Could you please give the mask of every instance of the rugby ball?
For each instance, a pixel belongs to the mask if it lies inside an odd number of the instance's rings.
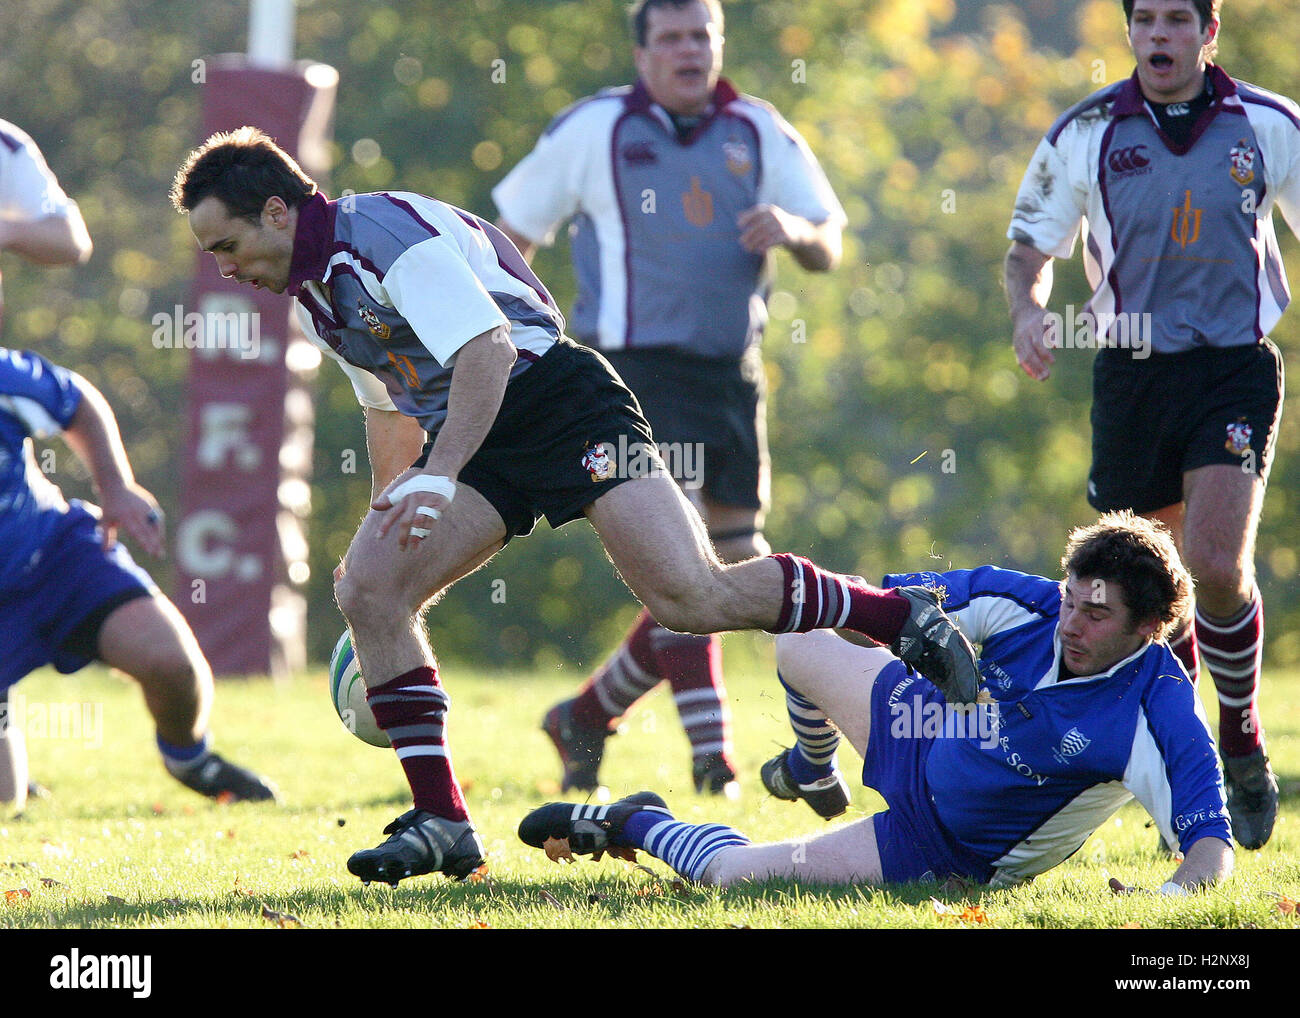
[[[366,700],[366,688],[352,644],[350,630],[345,630],[335,646],[331,658],[329,674],[332,703],[337,714],[346,729],[353,735],[369,745],[381,748],[392,746],[388,736],[377,724]]]

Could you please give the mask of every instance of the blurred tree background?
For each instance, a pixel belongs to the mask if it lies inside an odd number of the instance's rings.
[[[1119,1],[993,3],[947,0],[764,0],[727,3],[726,74],[743,90],[773,102],[810,140],[850,215],[844,265],[833,274],[809,277],[779,255],[766,345],[774,474],[771,544],[871,578],[889,569],[996,562],[1054,574],[1066,529],[1093,516],[1083,497],[1089,447],[1090,352],[1062,351],[1048,383],[1031,382],[1015,365],[1000,277],[1012,199],[1034,145],[1062,109],[1132,70]],[[114,400],[140,478],[175,510],[187,354],[151,346],[151,317],[188,301],[196,251],[187,227],[165,199],[173,171],[198,138],[201,85],[194,83],[194,61],[246,48],[247,5],[144,0],[11,0],[0,8],[7,53],[0,66],[3,115],[32,134],[85,215],[97,248],[89,266],[49,272],[5,256],[5,345],[34,348],[83,372]],[[530,148],[549,119],[574,100],[634,76],[622,3],[465,0],[444,3],[299,0],[297,55],[336,66],[341,75],[329,193],[399,188],[424,192],[495,218],[489,190]],[[429,615],[431,638],[442,655],[490,665],[563,664],[587,668],[615,644],[635,609],[588,528],[578,524],[553,533],[544,526],[462,583]],[[319,372],[309,594],[311,651],[324,660],[341,626],[330,592],[330,575],[368,501],[367,471],[345,472],[349,454],[365,462],[361,415],[341,374],[328,365]],[[1284,421],[1258,548],[1259,581],[1269,604],[1271,661],[1300,661],[1300,601],[1294,520],[1300,489],[1300,428],[1291,412]],[[1219,59],[1232,74],[1288,95],[1300,95],[1300,69],[1279,39],[1300,39],[1300,8],[1257,0],[1227,0]],[[538,255],[539,272],[566,308],[574,289],[563,245]],[[1087,293],[1078,258],[1058,269],[1053,305],[1082,304]],[[1285,351],[1296,350],[1300,317],[1294,310],[1274,336]],[[1296,274],[1294,239],[1282,242]],[[60,461],[60,480],[78,488]]]

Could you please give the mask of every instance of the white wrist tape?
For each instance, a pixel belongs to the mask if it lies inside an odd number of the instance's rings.
[[[1159,889],[1159,894],[1171,896],[1184,896],[1189,893],[1187,889],[1181,885],[1170,881],[1163,884]]]
[[[456,485],[449,477],[438,475],[434,476],[423,474],[417,474],[391,490],[388,494],[389,502],[395,505],[400,500],[413,493],[428,492],[441,495],[450,503],[454,498]],[[434,520],[440,519],[440,510],[429,506],[419,505],[416,509],[416,514],[426,516]],[[428,537],[430,530],[412,525],[409,529],[410,536],[417,538]]]

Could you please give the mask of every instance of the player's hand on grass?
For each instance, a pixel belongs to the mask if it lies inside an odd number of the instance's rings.
[[[116,544],[118,529],[122,530],[150,555],[161,558],[165,553],[165,525],[162,512],[156,500],[148,490],[131,481],[115,491],[100,491],[100,524],[103,548],[106,552]]]

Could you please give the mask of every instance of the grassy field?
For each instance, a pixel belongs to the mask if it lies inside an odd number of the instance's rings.
[[[121,678],[93,668],[71,679],[43,671],[22,682],[32,772],[53,794],[0,821],[0,928],[143,929],[220,928],[620,929],[827,928],[1291,928],[1300,923],[1292,905],[1300,896],[1300,737],[1300,673],[1269,673],[1264,706],[1275,767],[1283,783],[1283,811],[1271,843],[1260,853],[1238,852],[1237,874],[1224,886],[1188,900],[1112,895],[1106,884],[1112,875],[1131,885],[1157,887],[1173,869],[1154,852],[1155,835],[1141,809],[1131,804],[1109,821],[1072,860],[1025,887],[999,891],[919,885],[896,889],[809,890],[777,883],[721,892],[683,885],[660,863],[641,856],[642,867],[610,859],[561,867],[518,842],[514,829],[527,810],[557,795],[558,762],[537,724],[547,705],[572,690],[580,674],[481,674],[452,666],[446,680],[454,701],[449,728],[455,763],[491,859],[486,877],[460,885],[436,876],[364,888],[344,868],[349,853],[379,842],[382,827],[410,804],[396,757],[353,740],[331,712],[323,669],[286,684],[255,681],[220,683],[213,727],[220,751],[273,777],[283,793],[283,806],[213,804],[169,780],[161,767],[138,690]],[[682,820],[729,822],[757,841],[793,838],[826,829],[809,809],[768,798],[757,782],[757,766],[790,738],[763,642],[729,639],[731,699],[744,785],[738,801],[696,796],[690,785],[688,748],[671,701],[661,689],[636,709],[609,748],[603,776],[616,796],[647,787],[661,792]],[[880,800],[858,787],[851,819],[875,811]],[[851,776],[860,765],[846,746],[840,762]],[[63,731],[41,728],[61,712]]]

